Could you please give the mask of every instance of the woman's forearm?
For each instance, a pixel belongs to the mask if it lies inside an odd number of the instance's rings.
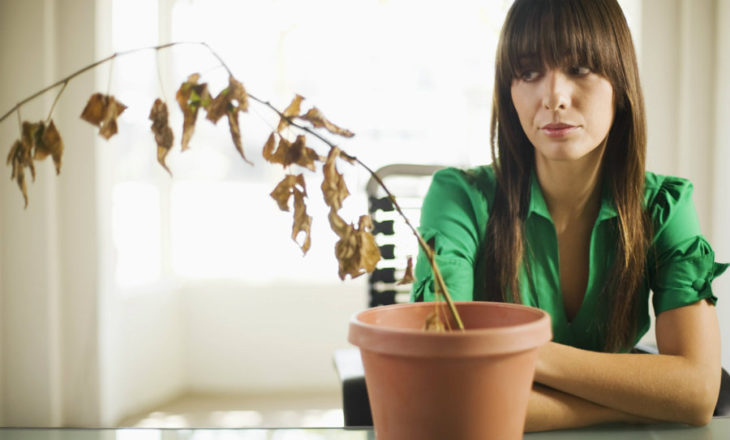
[[[699,301],[693,304],[666,311],[658,315],[656,322],[656,334],[660,355],[602,353],[587,351],[551,342],[541,349],[535,380],[548,386],[598,404],[624,412],[653,419],[699,425],[707,424],[712,416],[719,392],[721,375],[720,334],[718,321],[714,306],[706,301]]]
[[[535,381],[599,405],[647,418],[700,425],[708,422],[715,404],[719,387],[720,369],[711,369],[711,364],[702,365],[680,356],[672,355],[620,354],[590,352],[558,344],[551,343],[541,354]]]
[[[525,428],[526,432],[542,431],[575,428],[613,422],[638,423],[651,423],[655,421],[629,414],[596,404],[572,395],[561,392],[535,383],[530,396]]]

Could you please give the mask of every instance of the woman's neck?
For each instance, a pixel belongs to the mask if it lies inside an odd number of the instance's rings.
[[[589,155],[577,161],[551,161],[539,155],[535,158],[537,176],[543,195],[557,232],[561,233],[577,222],[594,222],[600,208],[601,190],[601,168],[602,148],[599,147]]]

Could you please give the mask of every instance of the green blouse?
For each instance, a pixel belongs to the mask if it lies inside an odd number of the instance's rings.
[[[598,351],[604,346],[605,332],[601,323],[605,321],[606,307],[600,304],[599,296],[614,260],[617,235],[615,224],[617,213],[608,191],[603,192],[600,210],[591,234],[588,283],[582,304],[572,321],[568,321],[563,304],[560,283],[557,235],[538,182],[533,173],[529,208],[525,223],[525,235],[530,251],[525,253],[530,269],[529,279],[523,266],[519,278],[522,303],[543,309],[551,315],[554,341],[581,348]],[[656,314],[705,299],[717,302],[711,288],[711,281],[723,272],[729,265],[715,263],[713,250],[701,234],[695,208],[691,197],[692,184],[684,179],[647,172],[645,180],[645,205],[654,223],[654,240],[649,254],[657,257],[649,261],[646,280],[640,292],[636,343],[650,327],[648,300],[650,290],[654,292],[652,299]],[[492,166],[484,166],[466,171],[450,168],[436,172],[423,204],[419,230],[426,241],[434,240],[436,259],[450,293],[455,301],[484,300],[484,242],[490,204],[494,196],[496,181]],[[411,301],[434,300],[433,273],[423,252],[418,255]]]

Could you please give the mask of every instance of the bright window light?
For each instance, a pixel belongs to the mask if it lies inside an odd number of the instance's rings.
[[[115,185],[113,195],[112,218],[113,243],[116,251],[116,278],[119,286],[123,288],[140,286],[151,283],[159,279],[161,270],[160,257],[160,245],[161,241],[160,226],[160,195],[157,187],[148,183],[126,182]]]
[[[179,0],[170,2],[113,0],[114,49],[121,50],[171,41],[207,42],[251,93],[283,109],[297,92],[305,96],[304,109],[316,104],[333,122],[357,133],[352,140],[328,137],[374,169],[393,163],[413,163],[472,166],[490,162],[488,140],[495,53],[499,31],[512,0],[441,2],[414,0]],[[278,120],[274,113],[252,102],[250,112],[240,117],[244,149],[254,167],[243,162],[233,147],[225,118],[213,127],[201,111],[189,151],[179,152],[182,122],[174,91],[192,73],[200,73],[214,95],[227,85],[227,73],[218,60],[200,46],[188,45],[114,61],[112,89],[129,108],[120,120],[120,133],[116,138],[114,174],[115,237],[118,255],[117,275],[120,286],[154,281],[155,276],[201,279],[234,279],[256,284],[287,280],[303,283],[339,282],[333,249],[336,238],[329,227],[319,188],[321,177],[307,170],[308,212],[312,217],[312,248],[305,258],[291,238],[292,212],[281,212],[268,195],[286,171],[262,161],[261,149]],[[158,164],[147,118],[153,99],[164,96],[170,109],[176,145],[166,161],[175,176],[171,180]],[[353,224],[366,210],[364,186],[369,176],[360,168],[342,164],[351,195],[340,214]],[[641,10],[638,0],[622,0],[634,30]],[[309,144],[325,155],[328,147],[309,136]],[[159,85],[157,66],[162,66],[163,87]],[[159,31],[160,22],[169,35]],[[123,186],[134,181],[140,186]]]

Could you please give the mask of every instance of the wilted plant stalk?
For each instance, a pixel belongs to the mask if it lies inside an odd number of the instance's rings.
[[[304,97],[297,95],[283,112],[270,103],[251,95],[235,77],[221,57],[204,42],[173,42],[167,44],[119,52],[87,66],[22,100],[0,118],[0,123],[14,112],[18,113],[24,104],[59,86],[63,86],[55,98],[47,119],[36,123],[22,121],[20,138],[14,142],[7,159],[7,164],[12,166],[12,179],[16,181],[22,192],[27,206],[28,200],[24,168],[30,169],[34,181],[35,177],[34,162],[52,155],[58,175],[60,171],[63,145],[60,135],[51,117],[56,104],[70,81],[83,73],[118,57],[146,50],[160,50],[183,44],[203,45],[220,63],[229,75],[229,85],[213,98],[206,83],[199,83],[200,75],[196,73],[190,75],[176,93],[176,100],[184,116],[181,145],[182,151],[188,150],[200,107],[206,111],[206,118],[215,124],[223,117],[227,118],[233,143],[243,160],[250,164],[244,153],[238,117],[238,112],[247,112],[249,98],[273,110],[281,118],[278,127],[270,135],[262,151],[264,159],[288,169],[294,164],[315,172],[315,162],[324,162],[323,168],[324,180],[321,186],[325,201],[330,208],[328,218],[332,229],[340,238],[334,249],[340,266],[339,277],[344,280],[347,274],[354,278],[373,271],[380,258],[379,250],[371,233],[373,226],[369,216],[361,216],[357,227],[341,218],[338,213],[343,201],[349,194],[342,175],[337,171],[336,162],[338,158],[358,164],[367,170],[388,195],[398,213],[412,232],[429,261],[435,277],[437,297],[443,295],[454,323],[463,331],[464,326],[454,305],[437,264],[434,253],[403,212],[396,199],[378,175],[357,158],[344,152],[313,129],[324,128],[332,134],[352,138],[353,133],[332,123],[314,106],[304,113],[299,109]],[[307,196],[303,174],[288,174],[271,193],[282,211],[289,211],[289,200],[293,197],[294,217],[292,238],[306,254],[310,246],[311,217],[307,214],[304,200]],[[81,115],[82,119],[98,127],[100,136],[109,139],[117,133],[117,119],[127,107],[110,95],[95,93],[89,100]],[[172,174],[164,160],[173,146],[174,136],[168,123],[169,113],[166,102],[159,98],[154,101],[149,117],[157,148],[158,162],[168,173]],[[285,132],[290,125],[316,137],[329,146],[329,152],[325,160],[307,146],[305,135],[299,135],[291,142]],[[426,328],[445,328],[437,308],[435,313],[428,317]],[[412,282],[412,263],[410,257],[403,282]],[[307,121],[311,127],[299,124],[297,120]],[[301,233],[305,234],[301,245],[298,240]],[[451,327],[448,318],[445,325]]]

